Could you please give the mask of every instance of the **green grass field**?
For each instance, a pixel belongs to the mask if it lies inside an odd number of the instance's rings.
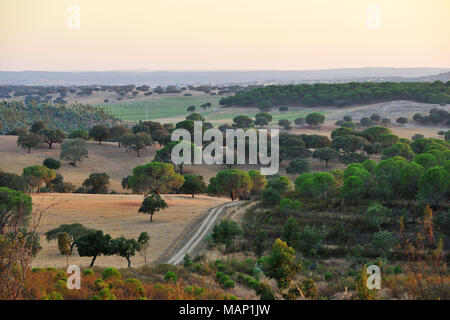
[[[141,101],[118,103],[112,103],[99,105],[111,111],[112,113],[120,119],[131,121],[145,120],[147,117],[147,107],[148,109],[148,119],[158,119],[175,117],[180,115],[187,114],[186,110],[190,105],[195,105],[197,109],[196,112],[200,111],[199,106],[209,101],[212,105],[212,107],[217,107],[220,97],[208,96],[199,97],[193,96],[170,96],[172,97],[151,98],[147,101]]]
[[[218,110],[214,110],[203,112],[202,115],[209,121],[213,121],[217,123],[222,123],[232,122],[233,118],[239,115],[246,115],[254,119],[256,114],[262,112],[258,109],[254,108],[246,108],[248,109],[240,108],[241,109],[233,108],[222,108]],[[300,117],[306,117],[309,113],[316,112],[327,114],[322,110],[308,108],[295,107],[285,112],[281,112],[276,109],[267,112],[273,116],[273,120],[272,124],[277,124],[279,119],[287,119],[293,121]]]
[[[140,101],[102,104],[101,106],[111,111],[114,115],[123,120],[132,121],[136,121],[148,119],[166,119],[189,114],[186,109],[190,106],[195,105],[197,109],[195,112],[202,114],[207,121],[212,121],[216,126],[225,123],[231,123],[233,118],[239,115],[246,115],[254,119],[255,115],[261,111],[256,108],[222,108],[219,104],[220,97],[216,97],[204,96],[200,97],[190,96],[170,96],[172,97],[150,98],[146,101]],[[277,108],[268,112],[273,116],[273,124],[277,124],[279,119],[287,119],[293,121],[299,117],[303,117],[312,112],[318,112],[326,114],[323,110],[299,107],[295,107],[285,112],[280,112]],[[203,110],[199,106],[209,101],[212,105],[211,109]]]

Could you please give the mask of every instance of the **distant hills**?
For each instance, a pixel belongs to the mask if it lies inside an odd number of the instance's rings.
[[[437,80],[450,81],[450,68],[342,68],[340,69],[308,70],[288,71],[265,70],[259,71],[107,71],[59,72],[37,71],[0,71],[0,85],[41,85],[45,86],[54,85],[68,86],[83,85],[117,85],[134,84],[139,85],[144,84],[152,86],[211,84],[222,85],[240,84],[303,83],[329,82],[334,83],[354,81],[391,81],[395,82],[406,81],[433,81]]]

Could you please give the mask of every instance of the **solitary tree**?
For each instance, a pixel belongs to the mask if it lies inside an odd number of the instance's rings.
[[[66,140],[62,143],[61,148],[60,158],[63,160],[71,160],[70,164],[76,167],[76,162],[80,161],[84,158],[88,158],[88,150],[86,141],[81,139],[76,139],[72,140]]]
[[[167,208],[168,206],[166,202],[161,198],[159,194],[151,194],[150,196],[146,197],[142,203],[141,207],[139,208],[139,212],[150,215],[150,222],[152,222],[152,218],[154,214],[162,209],[163,210]]]
[[[211,235],[213,240],[215,244],[220,245],[224,245],[226,249],[229,249],[232,245],[236,237],[241,235],[242,231],[237,223],[231,220],[225,219],[218,224],[213,228]]]

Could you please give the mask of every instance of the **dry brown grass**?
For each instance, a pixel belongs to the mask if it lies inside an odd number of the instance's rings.
[[[147,232],[150,237],[150,245],[147,255],[147,264],[157,260],[160,256],[183,232],[186,226],[203,215],[210,208],[219,205],[228,201],[228,199],[204,196],[196,196],[194,200],[188,195],[163,195],[169,206],[166,210],[156,213],[153,218],[153,222],[149,222],[149,216],[137,212],[143,198],[139,195],[96,195],[74,194],[33,194],[33,206],[45,207],[56,202],[56,205],[46,212],[41,221],[38,232],[43,233],[62,224],[81,223],[87,227],[102,230],[114,237],[122,236],[136,239],[141,232]],[[33,266],[46,267],[66,267],[66,259],[59,254],[56,241],[48,243],[41,234],[41,244],[43,248],[38,255],[32,262]],[[102,256],[97,258],[95,265],[99,266],[118,267],[122,268],[127,266],[125,258],[114,256],[106,257]],[[70,258],[70,263],[88,267],[91,257],[79,257],[75,251]],[[132,258],[132,266],[144,265],[144,257],[138,254]]]

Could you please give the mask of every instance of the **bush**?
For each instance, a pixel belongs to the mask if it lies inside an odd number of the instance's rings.
[[[42,300],[63,300],[63,296],[60,293],[53,291],[48,294],[44,296],[43,296]]]
[[[186,253],[184,258],[184,262],[183,263],[184,267],[189,267],[193,265],[193,262],[189,254],[187,253]]]
[[[302,280],[299,286],[303,293],[303,295],[307,298],[315,298],[317,295],[318,290],[316,285],[313,279],[311,278],[307,278]]]
[[[93,270],[91,269],[86,269],[83,271],[83,275],[86,276],[90,276],[95,274]]]
[[[61,162],[53,158],[48,158],[44,160],[43,165],[50,169],[56,170],[60,168],[61,166]]]
[[[122,276],[121,274],[117,269],[110,267],[112,268],[108,268],[104,269],[103,274],[102,272],[103,279],[107,280],[110,279],[118,278],[119,280]]]
[[[178,278],[177,274],[173,271],[167,271],[164,277],[164,280],[167,282],[177,282]]]

